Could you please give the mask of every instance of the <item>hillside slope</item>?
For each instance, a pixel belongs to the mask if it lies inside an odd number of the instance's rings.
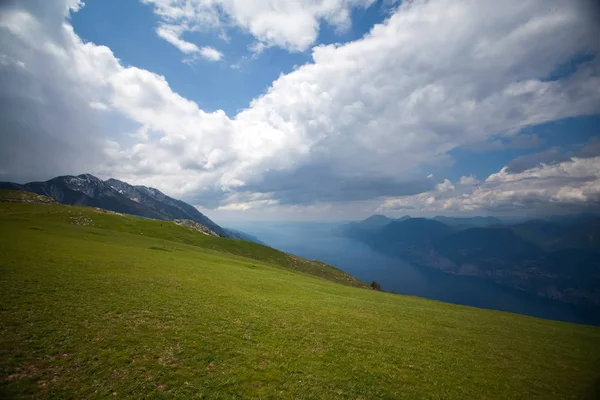
[[[300,274],[290,270],[304,261],[252,243],[206,236],[172,223],[103,213],[88,208],[48,204],[0,203],[0,318],[0,398],[191,398],[224,399],[238,398],[331,399],[465,398],[590,399],[597,395],[600,329],[371,291],[310,276],[303,266]],[[314,269],[334,272],[316,263]]]
[[[191,245],[201,249],[223,252],[227,254],[249,258],[340,283],[363,288],[369,287],[367,284],[338,269],[324,263],[314,260],[308,260],[262,245],[248,241],[231,239],[202,234],[193,226],[176,221],[164,221],[143,219],[130,215],[124,215],[102,209],[87,207],[67,206],[56,204],[46,204],[38,199],[35,194],[0,190],[0,210],[4,211],[7,218],[17,216],[17,222],[23,214],[27,215],[36,223],[66,224],[73,229],[73,225],[92,229],[91,234],[104,235],[106,230],[112,233],[137,235]],[[2,204],[4,200],[18,197],[23,201],[23,197],[33,200],[22,204]],[[94,228],[102,230],[95,233]]]
[[[169,197],[157,189],[144,186],[136,186],[114,179],[102,180],[90,174],[83,174],[76,176],[60,176],[44,182],[31,182],[22,185],[10,182],[0,182],[0,189],[27,191],[50,197],[62,204],[91,206],[122,213],[163,220],[186,219],[200,223],[221,236],[229,237],[226,231],[192,206],[182,201]]]

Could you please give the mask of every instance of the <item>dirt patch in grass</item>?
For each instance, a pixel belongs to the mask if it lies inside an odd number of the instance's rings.
[[[39,375],[39,369],[34,365],[29,363],[25,363],[15,372],[7,376],[4,380],[10,382],[21,381],[19,380],[28,379],[35,380]]]

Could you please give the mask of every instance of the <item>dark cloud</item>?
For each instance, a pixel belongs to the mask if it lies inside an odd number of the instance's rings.
[[[519,173],[538,166],[542,164],[549,165],[557,164],[569,160],[573,157],[586,158],[591,158],[600,155],[600,139],[596,138],[592,138],[589,142],[582,145],[576,146],[581,148],[579,151],[570,150],[556,146],[547,149],[543,151],[520,156],[512,160],[507,166],[509,173]]]
[[[576,157],[587,158],[595,157],[600,155],[600,138],[596,137],[591,139],[588,143],[584,145],[580,151],[576,153]]]
[[[0,65],[0,179],[20,182],[48,179],[60,174],[77,174],[87,170],[102,159],[101,135],[99,130],[94,134],[94,117],[86,104],[75,96],[65,98],[64,91],[56,89],[60,82],[35,79],[29,74],[27,60],[24,67],[17,65]],[[54,66],[48,65],[49,70]]]
[[[214,209],[219,207],[222,203],[223,199],[225,196],[225,191],[215,189],[211,190],[202,189],[204,190],[201,190],[189,192],[182,196],[179,196],[182,200],[190,204],[204,208],[209,209]]]
[[[71,73],[54,58],[41,56],[43,47],[37,48],[31,44],[30,33],[25,25],[14,29],[22,29],[19,36],[0,26],[0,179],[21,182],[46,179],[63,174],[77,174],[89,170],[103,158],[101,138],[101,130],[87,101],[82,97],[80,88],[73,84]],[[64,40],[62,25],[67,7],[58,7],[53,1],[34,0],[26,2],[10,1],[0,2],[0,14],[23,8],[35,9],[37,18],[47,39],[60,43]]]
[[[481,210],[489,214],[531,215],[539,215],[541,216],[567,214],[590,213],[600,213],[600,203],[596,202],[578,203],[553,203],[546,200],[532,197],[533,198],[518,198],[513,201],[499,204],[484,206]]]
[[[336,202],[369,200],[381,197],[387,197],[413,195],[431,190],[435,184],[427,178],[410,180],[396,180],[392,178],[377,178],[370,176],[340,176],[325,165],[304,166],[292,172],[271,172],[264,174],[263,179],[259,182],[243,186],[244,191],[259,193],[274,193],[271,198],[278,200],[282,204],[312,204],[318,202]]]
[[[559,163],[570,159],[572,154],[564,153],[563,152],[560,147],[553,147],[543,151],[521,156],[518,157],[511,161],[507,166],[509,173],[519,173],[543,164],[550,165]]]

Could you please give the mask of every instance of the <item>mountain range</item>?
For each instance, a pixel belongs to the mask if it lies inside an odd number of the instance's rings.
[[[355,222],[342,226],[336,233],[365,243],[378,252],[406,260],[416,265],[437,269],[451,274],[474,276],[541,296],[579,305],[600,306],[600,216],[586,215],[537,219],[516,223],[510,223],[491,217],[459,218],[444,217],[426,218],[404,218],[397,220],[377,215],[360,222]]]
[[[6,189],[26,191],[48,196],[63,204],[89,206],[142,217],[164,220],[184,219],[193,221],[205,226],[220,236],[238,239],[242,239],[243,234],[225,229],[217,224],[200,212],[194,207],[182,201],[170,197],[155,188],[143,186],[134,186],[122,181],[115,179],[102,180],[90,174],[83,174],[76,176],[61,176],[42,182],[32,182],[24,184],[20,184],[9,182],[0,182],[0,189]]]

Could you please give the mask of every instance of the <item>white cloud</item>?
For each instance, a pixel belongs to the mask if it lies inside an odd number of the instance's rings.
[[[166,24],[162,24],[156,29],[158,36],[159,36],[186,54],[196,54],[209,61],[218,61],[222,59],[223,55],[221,52],[212,47],[208,46],[199,47],[192,43],[181,39],[184,29],[180,26]]]
[[[600,207],[600,156],[586,158],[574,157],[566,161],[551,165],[543,164],[518,173],[511,173],[508,167],[504,167],[498,172],[491,175],[483,182],[475,186],[463,188],[454,194],[445,189],[447,180],[433,191],[417,195],[385,200],[380,207],[380,211],[391,211],[409,206],[421,212],[460,212],[469,211],[490,212],[509,211],[550,212],[562,209],[573,210]],[[461,184],[467,185],[475,180],[470,177],[461,177]]]
[[[59,103],[61,120],[78,120],[78,125],[39,128],[37,134],[46,138],[61,134],[66,142],[88,143],[104,140],[103,159],[71,162],[71,168],[109,175],[135,183],[154,186],[170,194],[215,207],[260,207],[283,203],[331,201],[341,192],[349,199],[365,200],[385,196],[390,197],[421,192],[426,173],[452,163],[448,152],[459,147],[516,136],[522,127],[568,117],[600,112],[600,63],[597,58],[581,65],[573,75],[553,82],[545,79],[557,65],[581,53],[598,53],[598,31],[583,3],[541,0],[499,2],[490,0],[463,2],[440,0],[404,2],[386,23],[375,26],[365,38],[343,45],[320,46],[313,49],[314,61],[278,78],[266,92],[233,117],[221,111],[205,112],[198,104],[175,93],[164,77],[140,68],[123,66],[107,47],[82,42],[65,19],[65,4],[36,0],[10,10],[0,10],[0,43],[9,57],[26,63],[28,71],[17,76],[27,84],[7,94],[6,101],[23,98],[19,114],[3,116],[2,124],[43,120],[57,114],[46,106],[28,107],[33,104]],[[259,20],[249,15],[246,29],[257,29],[256,36],[262,43],[288,45],[287,20],[268,13],[274,2],[258,3]],[[307,19],[322,18],[343,26],[345,8],[370,2],[314,2],[304,10],[299,2],[282,2],[282,11],[293,14],[299,6]],[[152,2],[165,21],[197,20],[198,8],[207,25],[221,26],[223,15],[202,11],[208,3],[192,1],[190,7],[177,7],[169,0]],[[138,126],[107,137],[99,132],[97,111],[78,105],[105,104],[109,109],[102,113],[102,122],[112,125],[123,119]],[[430,207],[438,206],[441,192],[451,208],[459,190],[446,180],[432,193],[426,191],[421,200]],[[64,148],[46,155],[38,170],[47,173],[57,158],[69,159]],[[25,151],[34,141],[3,137],[4,149]],[[231,7],[251,13],[250,3],[230,2]],[[264,31],[252,26],[266,17]],[[0,170],[15,168],[3,159]],[[313,35],[306,42],[298,41],[294,46],[310,45]],[[551,198],[565,198],[565,192],[552,194]],[[281,23],[282,32],[268,36]],[[178,43],[193,54],[196,48]],[[134,144],[129,133],[137,130]],[[464,202],[463,208],[480,206]],[[39,81],[48,87],[39,91]]]
[[[472,175],[469,176],[461,176],[459,182],[462,185],[474,185],[480,182]]]
[[[455,186],[452,183],[452,182],[447,179],[446,178],[443,182],[435,186],[437,191],[442,193],[454,191],[455,190]]]
[[[81,8],[85,6],[85,4],[83,0],[71,0],[67,2],[67,6],[68,6],[70,12],[76,12],[80,10]]]
[[[205,46],[200,49],[200,53],[199,54],[204,58],[208,60],[214,61],[218,61],[222,59],[223,55],[221,52],[209,46]]]
[[[162,38],[177,48],[181,51],[186,54],[196,53],[200,52],[200,48],[196,45],[192,43],[186,41],[180,38],[182,31],[179,27],[174,25],[162,24],[156,30],[158,36]]]
[[[350,26],[350,11],[356,7],[365,8],[373,4],[375,0],[176,0],[141,0],[142,2],[153,6],[154,12],[168,25],[178,30],[176,35],[159,35],[184,52],[189,51],[191,43],[187,44],[181,43],[181,32],[190,31],[220,30],[220,36],[228,37],[222,30],[229,27],[237,27],[254,36],[258,42],[253,46],[255,50],[276,46],[292,51],[304,51],[317,40],[320,22],[324,21],[343,32]]]
[[[269,194],[255,193],[250,194],[242,193],[234,193],[224,200],[223,205],[217,208],[217,211],[246,211],[252,209],[260,209],[267,208],[279,205],[278,201],[269,198]]]

